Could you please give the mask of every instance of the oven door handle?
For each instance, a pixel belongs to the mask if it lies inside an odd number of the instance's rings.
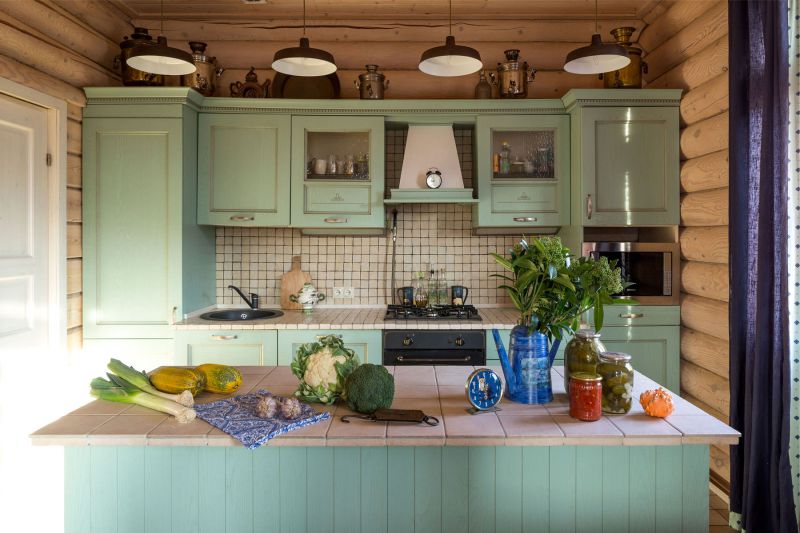
[[[456,359],[442,358],[415,358],[411,357],[407,358],[402,355],[396,356],[396,361],[401,362],[409,361],[412,362],[437,363],[444,362],[442,363],[461,362],[469,362],[472,358],[469,356],[465,356],[461,358]]]

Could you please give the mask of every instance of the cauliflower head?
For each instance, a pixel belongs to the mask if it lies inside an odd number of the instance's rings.
[[[331,386],[335,386],[338,380],[338,376],[335,363],[344,363],[347,359],[342,355],[334,355],[328,346],[322,350],[312,354],[308,358],[304,379],[309,386],[315,388],[321,385]]]
[[[341,338],[335,335],[330,335],[319,338],[316,342],[304,344],[299,347],[291,364],[292,372],[300,381],[298,389],[294,395],[304,401],[328,404],[334,403],[341,395],[345,379],[359,364],[358,358],[354,351],[346,347]]]

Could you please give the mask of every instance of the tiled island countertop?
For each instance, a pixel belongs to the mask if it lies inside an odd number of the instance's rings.
[[[634,406],[628,415],[605,416],[597,422],[582,422],[569,417],[560,366],[553,369],[554,402],[543,406],[522,405],[503,399],[498,413],[467,414],[464,392],[465,381],[473,367],[437,366],[390,367],[396,378],[395,408],[418,409],[441,420],[438,426],[380,423],[354,419],[349,423],[341,422],[341,415],[354,414],[343,405],[314,407],[331,412],[331,419],[273,438],[267,446],[551,446],[568,445],[591,446],[646,446],[704,444],[730,445],[738,443],[739,433],[681,398],[674,396],[675,412],[665,420],[646,416],[637,400],[642,391],[657,387],[656,383],[637,371],[634,381]],[[238,441],[199,419],[187,424],[178,424],[170,417],[138,406],[95,400],[35,432],[31,437],[34,444],[76,446],[242,446]],[[290,395],[298,387],[289,367],[242,367],[243,383],[236,395],[263,389],[279,395]],[[214,401],[224,396],[202,393],[195,399],[199,403]]]
[[[287,330],[310,329],[405,329],[512,329],[519,319],[519,313],[516,309],[505,307],[478,307],[482,321],[462,320],[415,320],[411,319],[385,320],[386,306],[367,308],[316,308],[312,314],[307,315],[300,311],[284,311],[282,316],[271,319],[254,320],[245,322],[213,321],[202,319],[197,316],[191,316],[175,324],[174,328],[180,330]]]

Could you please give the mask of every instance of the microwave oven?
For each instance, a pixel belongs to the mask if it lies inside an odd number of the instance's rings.
[[[616,267],[620,268],[623,281],[632,284],[614,298],[630,298],[641,304],[658,305],[680,305],[680,253],[679,244],[675,243],[606,242],[584,242],[582,249],[582,256],[596,258],[605,257],[610,261],[616,261]]]

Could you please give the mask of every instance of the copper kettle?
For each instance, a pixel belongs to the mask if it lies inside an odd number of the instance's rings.
[[[193,73],[181,76],[181,85],[193,88],[205,96],[213,96],[216,90],[216,83],[219,77],[225,70],[218,67],[216,58],[212,56],[207,56],[205,52],[207,46],[206,42],[190,41],[189,45],[192,51],[193,61],[197,70]]]
[[[133,48],[138,45],[155,45],[156,43],[146,28],[136,27],[130,37],[125,36],[119,44],[120,48],[120,54],[114,58],[114,68],[121,70],[122,82],[124,86],[164,86],[164,76],[162,75],[149,73],[133,68],[127,65],[127,61]]]
[[[527,62],[520,63],[518,59],[519,53],[519,49],[509,49],[504,52],[506,57],[506,62],[498,63],[497,68],[497,76],[494,72],[489,74],[492,84],[498,86],[500,98],[523,98],[527,97],[528,84],[534,81],[536,69],[529,67]]]
[[[354,84],[360,95],[360,99],[383,99],[385,91],[389,89],[389,80],[386,80],[384,74],[377,72],[379,67],[373,64],[365,65],[367,72],[360,74],[357,80],[354,80]]]
[[[599,77],[604,80],[604,88],[642,88],[642,74],[648,72],[648,68],[647,63],[642,60],[642,50],[631,43],[631,37],[635,30],[635,27],[620,27],[614,29],[610,32],[620,46],[626,50],[631,61],[626,67],[618,70],[602,74]]]

